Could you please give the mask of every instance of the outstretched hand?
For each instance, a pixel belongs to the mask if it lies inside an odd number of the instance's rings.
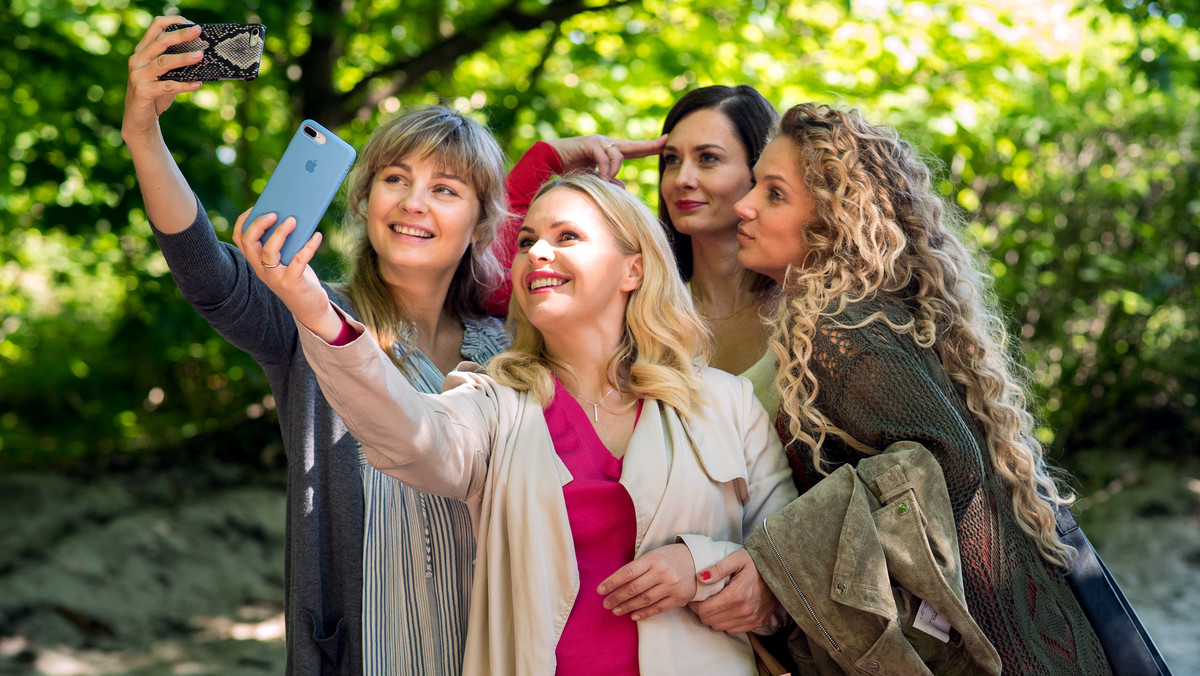
[[[600,584],[596,591],[606,597],[602,605],[617,615],[630,614],[633,621],[641,620],[684,605],[694,597],[696,586],[694,563],[690,551],[684,544],[675,543],[652,550],[623,566]]]
[[[336,338],[342,329],[342,319],[332,307],[328,294],[309,263],[323,240],[320,232],[315,233],[287,264],[282,264],[280,252],[285,239],[296,227],[296,219],[290,216],[272,233],[265,243],[260,241],[265,231],[276,223],[276,213],[263,214],[247,225],[249,210],[238,216],[232,239],[257,275],[285,304],[298,322],[328,342]]]
[[[592,135],[551,140],[545,141],[554,148],[562,163],[565,171],[593,169],[604,179],[620,183],[616,177],[623,160],[639,158],[660,154],[668,138],[665,134],[659,138],[639,141],[616,139],[600,135]]]
[[[702,623],[714,630],[734,634],[752,631],[765,625],[780,603],[760,575],[749,553],[744,549],[739,549],[712,566],[699,573],[698,577],[704,584],[714,584],[730,577],[728,585],[718,593],[703,601],[689,603],[689,608],[698,616]]]
[[[192,40],[199,36],[201,29],[198,25],[175,31],[165,31],[168,26],[189,22],[181,17],[161,17],[156,17],[128,60],[129,71],[122,128],[122,134],[126,139],[155,132],[159,116],[169,108],[177,94],[197,90],[202,82],[180,82],[169,80],[159,80],[160,76],[172,69],[197,63],[202,59],[203,50],[176,54],[165,54],[168,47]]]

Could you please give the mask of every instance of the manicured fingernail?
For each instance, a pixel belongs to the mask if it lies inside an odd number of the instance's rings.
[[[702,571],[699,575],[700,579],[704,581],[708,581],[711,577],[711,573],[707,571]]]

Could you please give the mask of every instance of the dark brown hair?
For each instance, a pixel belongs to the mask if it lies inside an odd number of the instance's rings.
[[[665,118],[662,133],[669,134],[680,121],[688,115],[699,110],[716,109],[726,116],[734,128],[736,135],[746,152],[748,160],[748,168],[752,169],[775,128],[779,117],[775,108],[754,88],[744,84],[735,86],[716,85],[698,88],[687,93],[676,102]],[[665,161],[660,155],[659,164],[659,175],[660,185],[658,211],[660,220],[668,230],[680,272],[685,281],[691,278],[693,271],[693,262],[690,236],[678,232],[672,222],[665,202],[662,197],[661,182],[665,167]]]

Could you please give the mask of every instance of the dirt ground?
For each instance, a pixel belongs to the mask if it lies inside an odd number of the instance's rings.
[[[284,503],[281,475],[254,474],[224,465],[93,477],[68,477],[51,474],[14,474],[0,477],[0,509],[5,525],[0,531],[0,676],[27,674],[55,676],[209,674],[228,676],[279,674],[284,670],[282,595]],[[1141,616],[1177,676],[1200,675],[1200,509],[1200,474],[1157,465],[1148,471],[1132,472],[1082,500],[1084,526]]]

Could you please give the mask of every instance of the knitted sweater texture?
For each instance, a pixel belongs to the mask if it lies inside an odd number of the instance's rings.
[[[1092,675],[1110,673],[1103,649],[1063,575],[1040,558],[1034,541],[1020,529],[1013,512],[1011,488],[993,470],[983,427],[967,408],[965,390],[951,381],[934,349],[918,347],[910,335],[898,335],[879,319],[853,329],[879,311],[896,324],[907,323],[910,314],[897,302],[861,302],[818,322],[810,365],[819,383],[817,405],[835,425],[873,449],[884,449],[894,442],[908,440],[926,445],[943,469],[959,538],[967,603],[971,614],[1001,656],[1005,674]],[[822,450],[829,469],[864,457],[836,437],[829,437]],[[795,456],[798,486],[820,478],[813,469],[811,449],[796,442],[788,451]]]

